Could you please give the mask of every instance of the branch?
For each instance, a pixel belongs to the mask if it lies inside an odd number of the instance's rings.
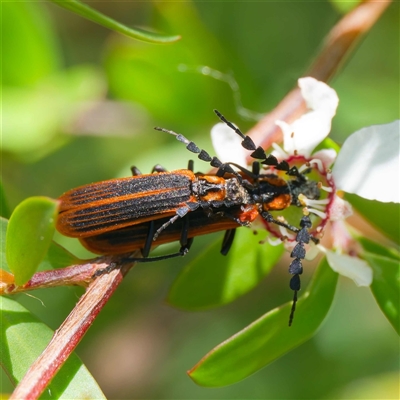
[[[121,261],[132,255],[132,253],[115,256],[106,256],[98,257],[94,259],[88,260],[81,264],[72,265],[64,268],[42,271],[35,273],[29,281],[23,285],[18,286],[14,282],[14,276],[3,271],[3,275],[7,274],[7,280],[4,275],[0,283],[0,295],[10,295],[26,291],[61,286],[70,286],[74,285],[86,287],[93,281],[93,276],[97,271],[109,268],[113,265],[120,265]]]
[[[98,258],[84,263],[86,264],[78,264],[63,268],[52,270],[48,270],[35,273],[29,281],[23,285],[18,286],[14,282],[14,275],[6,273],[10,278],[4,280],[4,275],[0,285],[0,295],[6,294],[9,295],[32,290],[52,287],[76,285],[87,287],[92,280],[95,272],[108,267],[110,263],[110,257],[100,257]]]
[[[124,263],[121,268],[115,268],[109,273],[101,275],[90,283],[86,292],[80,299],[78,303],[60,327],[54,334],[52,340],[43,352],[30,368],[13,393],[10,398],[14,400],[28,399],[30,400],[37,399],[75,348],[91,325],[97,315],[107,302],[122,281],[124,276],[132,266],[132,263]],[[115,257],[114,258],[108,257],[110,261],[99,265],[110,266],[117,261]]]

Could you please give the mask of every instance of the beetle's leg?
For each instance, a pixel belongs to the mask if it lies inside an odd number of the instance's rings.
[[[151,173],[158,172],[167,172],[167,171],[164,167],[159,164],[156,164],[153,168],[151,172]],[[142,175],[142,173],[136,166],[132,166],[131,169],[132,174],[133,176],[137,176]]]
[[[153,237],[153,240],[156,240],[160,233],[164,230],[170,225],[180,218],[182,218],[188,214],[188,213],[196,210],[200,205],[200,203],[196,202],[187,202],[185,206],[181,207],[176,210],[176,215],[173,216],[156,231]]]
[[[132,175],[135,176],[142,175],[142,173],[136,166],[132,166],[131,169]]]
[[[264,211],[260,211],[261,216],[266,222],[273,223],[280,226],[284,227],[289,230],[295,233],[299,233],[301,229],[298,228],[290,224],[274,219],[272,215],[268,212]],[[319,244],[319,239],[310,234],[310,238],[315,244]]]
[[[153,257],[148,257],[151,247],[151,246],[154,241],[154,234],[155,236],[154,228],[154,221],[151,221],[144,249],[142,249],[143,258],[129,258],[129,262],[133,260],[139,262],[150,262],[157,261],[183,256],[188,253],[193,242],[193,238],[188,238],[189,228],[189,220],[186,215],[182,218],[184,219],[183,224],[180,241],[181,248],[178,252],[166,255],[159,256]]]
[[[224,236],[223,241],[220,252],[221,252],[222,255],[227,255],[231,247],[235,236],[236,230],[236,228],[232,229],[230,229],[226,231]]]

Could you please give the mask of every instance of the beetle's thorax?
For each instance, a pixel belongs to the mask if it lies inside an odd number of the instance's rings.
[[[221,202],[221,204],[232,206],[237,205],[248,204],[252,202],[251,197],[245,187],[241,183],[237,177],[234,177],[226,179],[221,177],[206,175],[208,176],[199,176],[195,182],[193,182],[192,187],[193,192],[201,202],[210,202],[212,206],[214,202]]]

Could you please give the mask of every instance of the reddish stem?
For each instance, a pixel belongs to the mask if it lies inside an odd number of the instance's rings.
[[[90,285],[75,307],[60,327],[54,334],[52,340],[36,361],[32,364],[28,371],[15,390],[10,398],[14,400],[20,399],[32,400],[37,399],[76,347],[100,311],[121,282],[124,276],[132,265],[132,264],[124,264],[121,269],[116,268],[109,273],[104,274],[95,279]]]

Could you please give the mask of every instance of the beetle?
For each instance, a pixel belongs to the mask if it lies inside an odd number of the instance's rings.
[[[154,128],[173,135],[201,160],[218,169],[215,174],[194,173],[192,161],[188,168],[169,172],[156,165],[151,174],[142,174],[133,166],[133,177],[108,180],[82,186],[68,191],[61,196],[57,228],[64,235],[79,238],[84,246],[98,254],[119,254],[141,249],[143,257],[134,260],[142,262],[158,260],[183,255],[188,252],[195,236],[217,231],[226,230],[222,253],[227,253],[233,240],[235,229],[240,226],[248,226],[258,217],[269,223],[280,225],[297,234],[295,246],[291,255],[293,259],[288,271],[293,275],[290,286],[295,291],[290,323],[293,317],[302,270],[301,260],[305,257],[304,243],[319,241],[307,231],[311,226],[310,218],[306,215],[302,217],[299,228],[274,218],[270,212],[294,206],[301,207],[300,194],[310,199],[318,199],[320,194],[317,182],[310,180],[295,167],[290,168],[286,161],[279,162],[273,155],[267,155],[261,147],[256,147],[251,138],[245,135],[222,115],[214,109],[219,118],[242,138],[241,146],[251,151],[251,157],[255,160],[251,171],[234,163],[222,163],[217,157],[213,157],[182,135],[163,128]],[[180,240],[181,246],[179,252],[159,257],[148,257],[152,245],[170,242]],[[284,179],[273,173],[273,169],[286,172],[290,179]],[[268,173],[260,173],[262,164],[268,167]]]
[[[191,244],[191,239],[197,236],[222,231],[226,231],[221,250],[221,254],[227,254],[233,241],[235,229],[241,226],[233,220],[217,214],[209,216],[202,210],[197,210],[188,214],[185,218],[181,218],[161,231],[156,241],[153,240],[154,234],[159,228],[169,221],[170,217],[166,217],[102,233],[98,235],[80,238],[81,243],[90,251],[97,254],[117,254],[131,253],[138,250],[141,251],[144,258],[154,262],[154,257],[148,258],[151,247],[155,244],[158,245],[179,241],[182,247],[180,252],[169,255],[159,257],[156,259],[170,258],[176,255],[181,255],[185,248],[189,248]],[[239,206],[234,209],[229,210],[233,215],[237,215],[242,212]]]

